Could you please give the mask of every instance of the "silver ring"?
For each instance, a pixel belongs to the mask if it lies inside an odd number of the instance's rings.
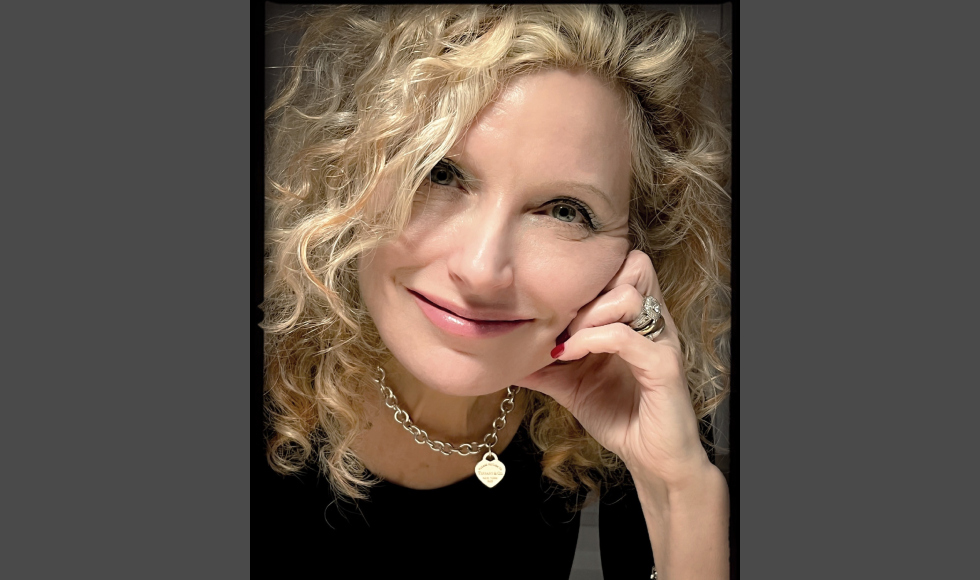
[[[654,296],[646,296],[640,313],[629,326],[634,330],[639,331],[646,328],[652,323],[656,323],[661,317],[661,307],[659,302]]]
[[[655,339],[664,329],[666,325],[665,320],[662,316],[645,327],[636,331],[641,335],[651,340]]]

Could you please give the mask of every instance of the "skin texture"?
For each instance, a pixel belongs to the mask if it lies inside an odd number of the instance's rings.
[[[650,258],[629,248],[627,233],[630,157],[624,107],[616,92],[585,72],[551,71],[520,77],[507,86],[448,155],[466,176],[462,179],[436,169],[417,194],[411,221],[400,237],[361,259],[360,292],[394,360],[384,366],[391,386],[414,421],[434,436],[455,442],[481,440],[496,415],[503,389],[514,384],[548,394],[569,410],[596,440],[623,459],[635,479],[661,578],[726,578],[728,565],[727,526],[728,496],[723,477],[702,449],[684,373],[679,338]],[[359,451],[370,470],[422,487],[437,487],[462,478],[478,458],[442,457],[416,443],[380,412]],[[463,336],[449,332],[424,314],[441,311],[424,305],[410,290],[472,318],[525,321],[502,334]],[[645,339],[626,325],[636,317],[647,294],[660,299],[667,326],[655,340]],[[598,229],[587,228],[580,214],[555,206],[555,198],[574,198],[590,208]],[[517,421],[512,419],[497,451],[510,441]],[[555,350],[556,340],[566,328],[571,337]]]

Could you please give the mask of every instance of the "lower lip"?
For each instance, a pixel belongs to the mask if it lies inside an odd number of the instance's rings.
[[[475,321],[459,317],[433,305],[410,292],[421,310],[434,325],[445,332],[458,336],[474,338],[488,338],[503,335],[508,333],[531,321],[527,320],[515,321]]]

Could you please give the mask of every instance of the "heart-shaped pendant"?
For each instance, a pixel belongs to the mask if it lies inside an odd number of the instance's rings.
[[[505,474],[506,470],[503,464],[491,450],[486,453],[483,459],[476,466],[475,471],[476,475],[486,486],[491,488],[501,481]]]

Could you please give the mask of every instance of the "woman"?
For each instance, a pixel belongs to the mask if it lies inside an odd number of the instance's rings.
[[[266,405],[269,463],[275,471],[300,478],[276,478],[264,544],[297,571],[334,571],[343,556],[365,577],[422,567],[426,577],[568,577],[582,498],[613,497],[636,511],[620,520],[619,551],[604,540],[602,557],[607,579],[632,566],[668,579],[728,576],[727,486],[705,451],[697,428],[727,393],[728,263],[728,137],[711,98],[718,74],[717,46],[679,16],[634,7],[519,6],[333,7],[307,17],[295,64],[268,113],[267,170]]]

